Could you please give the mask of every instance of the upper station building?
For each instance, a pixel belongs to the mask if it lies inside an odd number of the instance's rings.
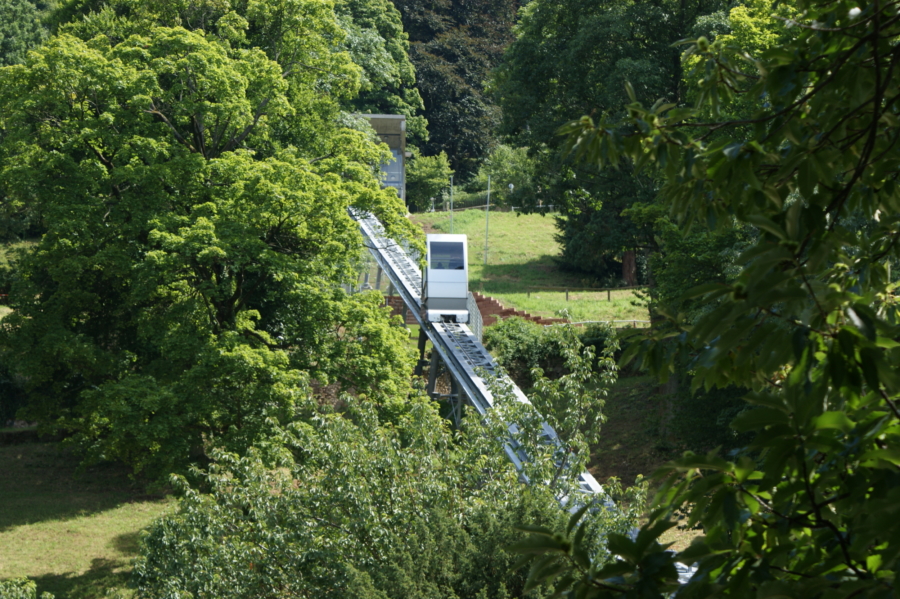
[[[406,199],[405,178],[405,161],[407,157],[406,148],[406,115],[362,114],[361,116],[367,119],[383,143],[388,146],[393,157],[392,161],[381,166],[384,185],[396,188],[399,196],[405,203]]]

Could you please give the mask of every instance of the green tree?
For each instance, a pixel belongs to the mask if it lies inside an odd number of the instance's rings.
[[[350,104],[353,110],[362,113],[387,114],[402,114],[407,116],[407,134],[411,143],[421,144],[428,140],[427,123],[425,117],[416,114],[425,108],[420,93],[416,86],[416,73],[409,57],[409,44],[402,25],[400,14],[389,0],[338,0],[334,9],[342,15],[341,24],[346,34],[345,46],[356,64],[363,68],[362,86],[359,94]]]
[[[473,186],[480,190],[487,189],[487,175],[491,175],[492,193],[491,204],[507,206],[536,206],[538,190],[535,180],[537,173],[537,160],[528,155],[528,149],[523,147],[516,148],[503,144],[499,144],[493,148],[480,168],[477,175],[473,181]]]
[[[211,493],[203,494],[179,481],[184,494],[178,512],[155,523],[142,542],[142,555],[135,565],[135,584],[141,597],[287,597],[471,598],[523,596],[524,574],[512,570],[516,558],[502,547],[521,538],[511,525],[524,518],[547,524],[562,523],[565,514],[544,485],[523,488],[495,439],[478,428],[463,439],[456,439],[430,399],[414,395],[389,424],[381,420],[372,405],[348,398],[347,411],[293,427],[287,438],[294,455],[277,469],[268,468],[255,454],[242,458],[222,454],[204,477]],[[627,514],[599,509],[592,515],[596,532],[586,540],[599,544],[603,531],[628,529],[639,511]],[[526,596],[548,596],[547,588]]]
[[[47,32],[44,22],[46,5],[37,6],[28,0],[0,0],[0,67],[22,62],[30,49],[41,43],[45,39]],[[5,195],[0,187],[0,242],[6,243],[16,241],[26,236],[36,236],[41,232],[38,218],[30,206]],[[5,281],[0,284],[4,290],[9,289]],[[0,153],[0,161],[4,157]]]
[[[585,117],[566,128],[578,157],[607,166],[626,155],[642,167],[658,167],[667,179],[663,195],[674,216],[686,224],[702,219],[727,228],[734,221],[756,227],[760,234],[738,260],[742,270],[734,282],[709,284],[694,290],[710,310],[690,325],[674,320],[645,341],[642,362],[665,378],[676,356],[664,354],[663,336],[676,341],[695,362],[695,386],[744,385],[752,390],[745,398],[751,408],[732,423],[737,430],[755,434],[746,454],[730,461],[716,455],[687,455],[666,467],[655,511],[635,542],[614,536],[611,548],[623,561],[597,570],[563,539],[552,541],[551,561],[560,558],[560,571],[533,571],[535,580],[548,581],[561,572],[572,574],[559,585],[584,596],[661,596],[675,584],[672,559],[655,540],[672,523],[676,510],[683,508],[706,533],[677,558],[700,567],[680,596],[886,597],[895,595],[900,520],[895,515],[900,489],[897,446],[900,417],[897,340],[900,317],[886,263],[897,258],[900,197],[897,185],[897,55],[894,42],[900,34],[900,19],[893,4],[801,0],[790,24],[796,33],[773,48],[749,56],[723,43],[699,37],[686,51],[699,57],[700,93],[696,109],[675,108],[662,102],[648,108],[636,100],[628,105],[632,130],[624,134],[608,120]],[[735,95],[766,99],[749,120],[703,119],[704,114],[721,114]]]
[[[649,102],[661,97],[678,104],[686,99],[683,65],[673,43],[691,34],[698,24],[718,13],[726,3],[716,0],[692,0],[688,2],[635,2],[571,0],[560,1],[534,0],[524,7],[514,40],[495,75],[494,90],[503,111],[502,133],[516,145],[526,147],[538,162],[536,186],[541,190],[530,197],[527,206],[552,204],[560,209],[559,225],[563,265],[588,273],[611,284],[632,277],[631,266],[622,267],[626,251],[646,264],[645,254],[659,250],[653,231],[637,225],[622,213],[636,203],[652,204],[658,190],[657,180],[625,165],[618,169],[600,172],[594,165],[574,162],[559,154],[560,142],[555,130],[574,115],[591,110],[610,111],[619,115],[626,100],[623,83],[631,81],[639,98]]]
[[[418,87],[425,105],[424,115],[429,122],[430,140],[420,148],[430,156],[445,151],[460,182],[476,173],[479,164],[495,142],[501,113],[485,89],[490,71],[500,63],[505,46],[512,40],[512,30],[519,4],[517,0],[492,0],[424,2],[420,0],[392,0],[402,15],[404,28],[410,36],[410,57],[417,71]]]
[[[28,0],[1,0],[0,5],[0,12],[3,16],[0,26],[0,66],[15,64],[24,61],[27,51],[42,42],[46,36],[47,32],[42,20],[43,15],[40,8]]]
[[[280,0],[276,2],[210,2],[188,3],[171,0],[149,3],[136,0],[116,0],[103,4],[94,0],[63,5],[54,15],[65,29],[87,40],[100,32],[115,39],[124,34],[140,32],[149,25],[180,27],[212,33],[234,48],[260,48],[273,60],[281,64],[290,80],[298,79],[307,84],[319,81],[325,106],[334,110],[333,99],[340,99],[340,109],[352,112],[403,114],[408,116],[408,131],[414,141],[427,140],[426,121],[415,113],[422,109],[422,100],[415,86],[415,72],[408,55],[408,43],[397,11],[388,0],[339,0],[333,3],[314,2],[309,0]],[[322,110],[314,95],[306,94],[306,111],[315,114]],[[305,126],[311,131],[305,142],[312,143],[316,137],[315,122],[311,119]],[[355,74],[347,69],[347,56],[358,67]],[[329,25],[327,38],[321,35],[325,22]],[[317,64],[306,60],[315,55]]]
[[[215,37],[180,29],[126,23],[121,26],[146,32],[111,39],[101,33],[87,42],[67,34],[51,39],[23,64],[0,70],[3,143],[2,183],[7,196],[36,207],[47,229],[39,245],[23,259],[4,333],[15,374],[27,381],[32,417],[76,433],[73,438],[92,458],[120,459],[154,476],[177,470],[215,444],[240,452],[255,444],[276,449],[280,427],[315,408],[304,387],[310,377],[381,398],[402,395],[409,385],[410,358],[403,329],[392,327],[376,296],[347,296],[337,287],[353,273],[360,246],[359,230],[346,213],[350,204],[376,212],[396,234],[414,237],[397,197],[380,189],[375,172],[384,152],[368,134],[338,127],[330,118],[339,95],[354,87],[342,80],[358,72],[345,54],[328,53],[317,63],[319,50],[333,48],[336,25],[333,13],[312,7],[300,39],[284,37],[285,56],[305,69],[294,75],[259,49],[233,48]],[[85,29],[111,23],[104,12],[84,24]],[[323,135],[306,146],[308,124]],[[337,80],[336,98],[323,97],[323,89]]]
[[[418,149],[413,148],[412,157],[407,163],[406,178],[407,182],[406,186],[407,202],[411,210],[418,211],[423,211],[431,208],[431,199],[436,198],[439,202],[442,197],[442,191],[449,186],[449,178],[454,172],[451,168],[446,153],[442,152],[435,156],[422,156]]]

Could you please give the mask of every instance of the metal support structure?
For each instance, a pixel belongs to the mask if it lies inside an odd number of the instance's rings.
[[[433,351],[430,359],[428,381],[426,388],[426,391],[429,397],[435,398],[435,388],[437,379],[443,363],[442,361],[435,351]]]
[[[421,298],[422,286],[422,275],[417,265],[397,243],[386,236],[382,225],[373,215],[361,211],[351,210],[351,215],[359,224],[368,249],[404,302],[404,320],[409,309],[433,347],[429,367],[428,394],[434,398],[436,381],[442,369],[447,369],[451,378],[451,398],[455,397],[460,404],[463,400],[483,416],[495,404],[489,380],[498,370],[491,356],[467,326],[454,323],[430,323],[424,317]],[[518,471],[522,474],[523,464],[529,458],[511,438],[504,442],[504,451]],[[589,472],[582,472],[577,478],[582,492],[605,497],[602,488]],[[531,404],[522,391],[510,379],[506,378],[499,383],[508,389],[518,401]],[[543,436],[547,442],[562,448],[562,444],[555,431],[548,424],[542,423]],[[510,431],[516,430],[516,424],[509,423]]]
[[[423,371],[424,366],[428,363],[425,359],[425,351],[428,338],[424,330],[420,327],[419,331],[419,335],[417,347],[419,356],[414,372],[415,376],[421,376]]]
[[[484,259],[484,265],[487,266],[488,256],[488,244],[489,222],[490,197],[491,187],[491,177],[492,176],[488,175],[487,186],[487,194],[485,211],[486,217],[485,236]]]
[[[447,398],[451,407],[451,418],[456,428],[460,428],[463,414],[463,405],[464,401],[460,394],[459,386],[455,378],[451,374],[451,389],[450,394]]]
[[[452,235],[454,231],[453,226],[453,206],[454,194],[453,175],[450,175],[450,232]]]

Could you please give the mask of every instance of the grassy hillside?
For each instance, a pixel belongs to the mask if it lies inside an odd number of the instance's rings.
[[[453,214],[453,232],[468,235],[470,289],[496,297],[507,306],[522,309],[536,315],[555,316],[566,310],[570,318],[576,321],[593,320],[648,320],[647,310],[631,291],[615,291],[608,302],[606,292],[570,293],[568,302],[564,292],[544,291],[526,292],[529,287],[587,287],[589,282],[581,276],[561,271],[555,259],[560,253],[553,216],[531,215],[508,212],[490,212],[487,265],[484,264],[485,233],[485,214],[483,210],[468,210]],[[426,232],[451,233],[449,213],[425,213],[413,215],[413,220],[423,226]]]
[[[116,592],[128,597],[132,593],[126,588],[132,558],[137,554],[139,532],[153,520],[173,507],[173,501],[145,495],[131,483],[124,469],[110,466],[93,467],[79,473],[76,460],[54,444],[27,443],[0,448],[0,579],[27,576],[37,581],[39,592],[51,592],[58,598],[95,599]]]

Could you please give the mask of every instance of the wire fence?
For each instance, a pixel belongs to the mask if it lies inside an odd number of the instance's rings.
[[[497,212],[515,212],[544,213],[548,214],[556,212],[554,205],[539,206],[531,207],[512,206],[496,205],[492,203],[489,207],[490,211]],[[488,206],[486,203],[461,206],[454,202],[452,212],[460,212],[468,210],[483,210]],[[445,206],[435,205],[434,210],[429,210],[426,212],[451,212],[448,202]]]
[[[488,202],[488,195],[486,191],[470,192],[456,191],[452,203],[449,195],[445,194],[441,197],[432,199],[430,205],[425,205],[423,212],[456,212],[475,209],[485,209],[488,205],[490,210],[500,212],[524,212],[547,213],[556,212],[555,205],[551,204],[532,206],[513,206],[509,204],[505,195],[501,192],[494,191],[490,196],[490,202]]]
[[[647,286],[633,286],[611,287],[600,288],[584,287],[581,288],[571,287],[534,286],[525,288],[526,297],[530,297],[532,293],[546,291],[565,292],[566,301],[569,301],[569,293],[599,293],[606,292],[608,301],[612,301],[612,292],[636,290],[646,290]]]
[[[557,326],[581,326],[589,324],[603,324],[614,325],[617,323],[631,323],[634,328],[638,328],[636,324],[646,325],[639,328],[646,328],[651,325],[651,321],[645,320],[629,319],[631,320],[609,320],[601,321],[597,320],[549,324],[544,326],[548,327]]]

